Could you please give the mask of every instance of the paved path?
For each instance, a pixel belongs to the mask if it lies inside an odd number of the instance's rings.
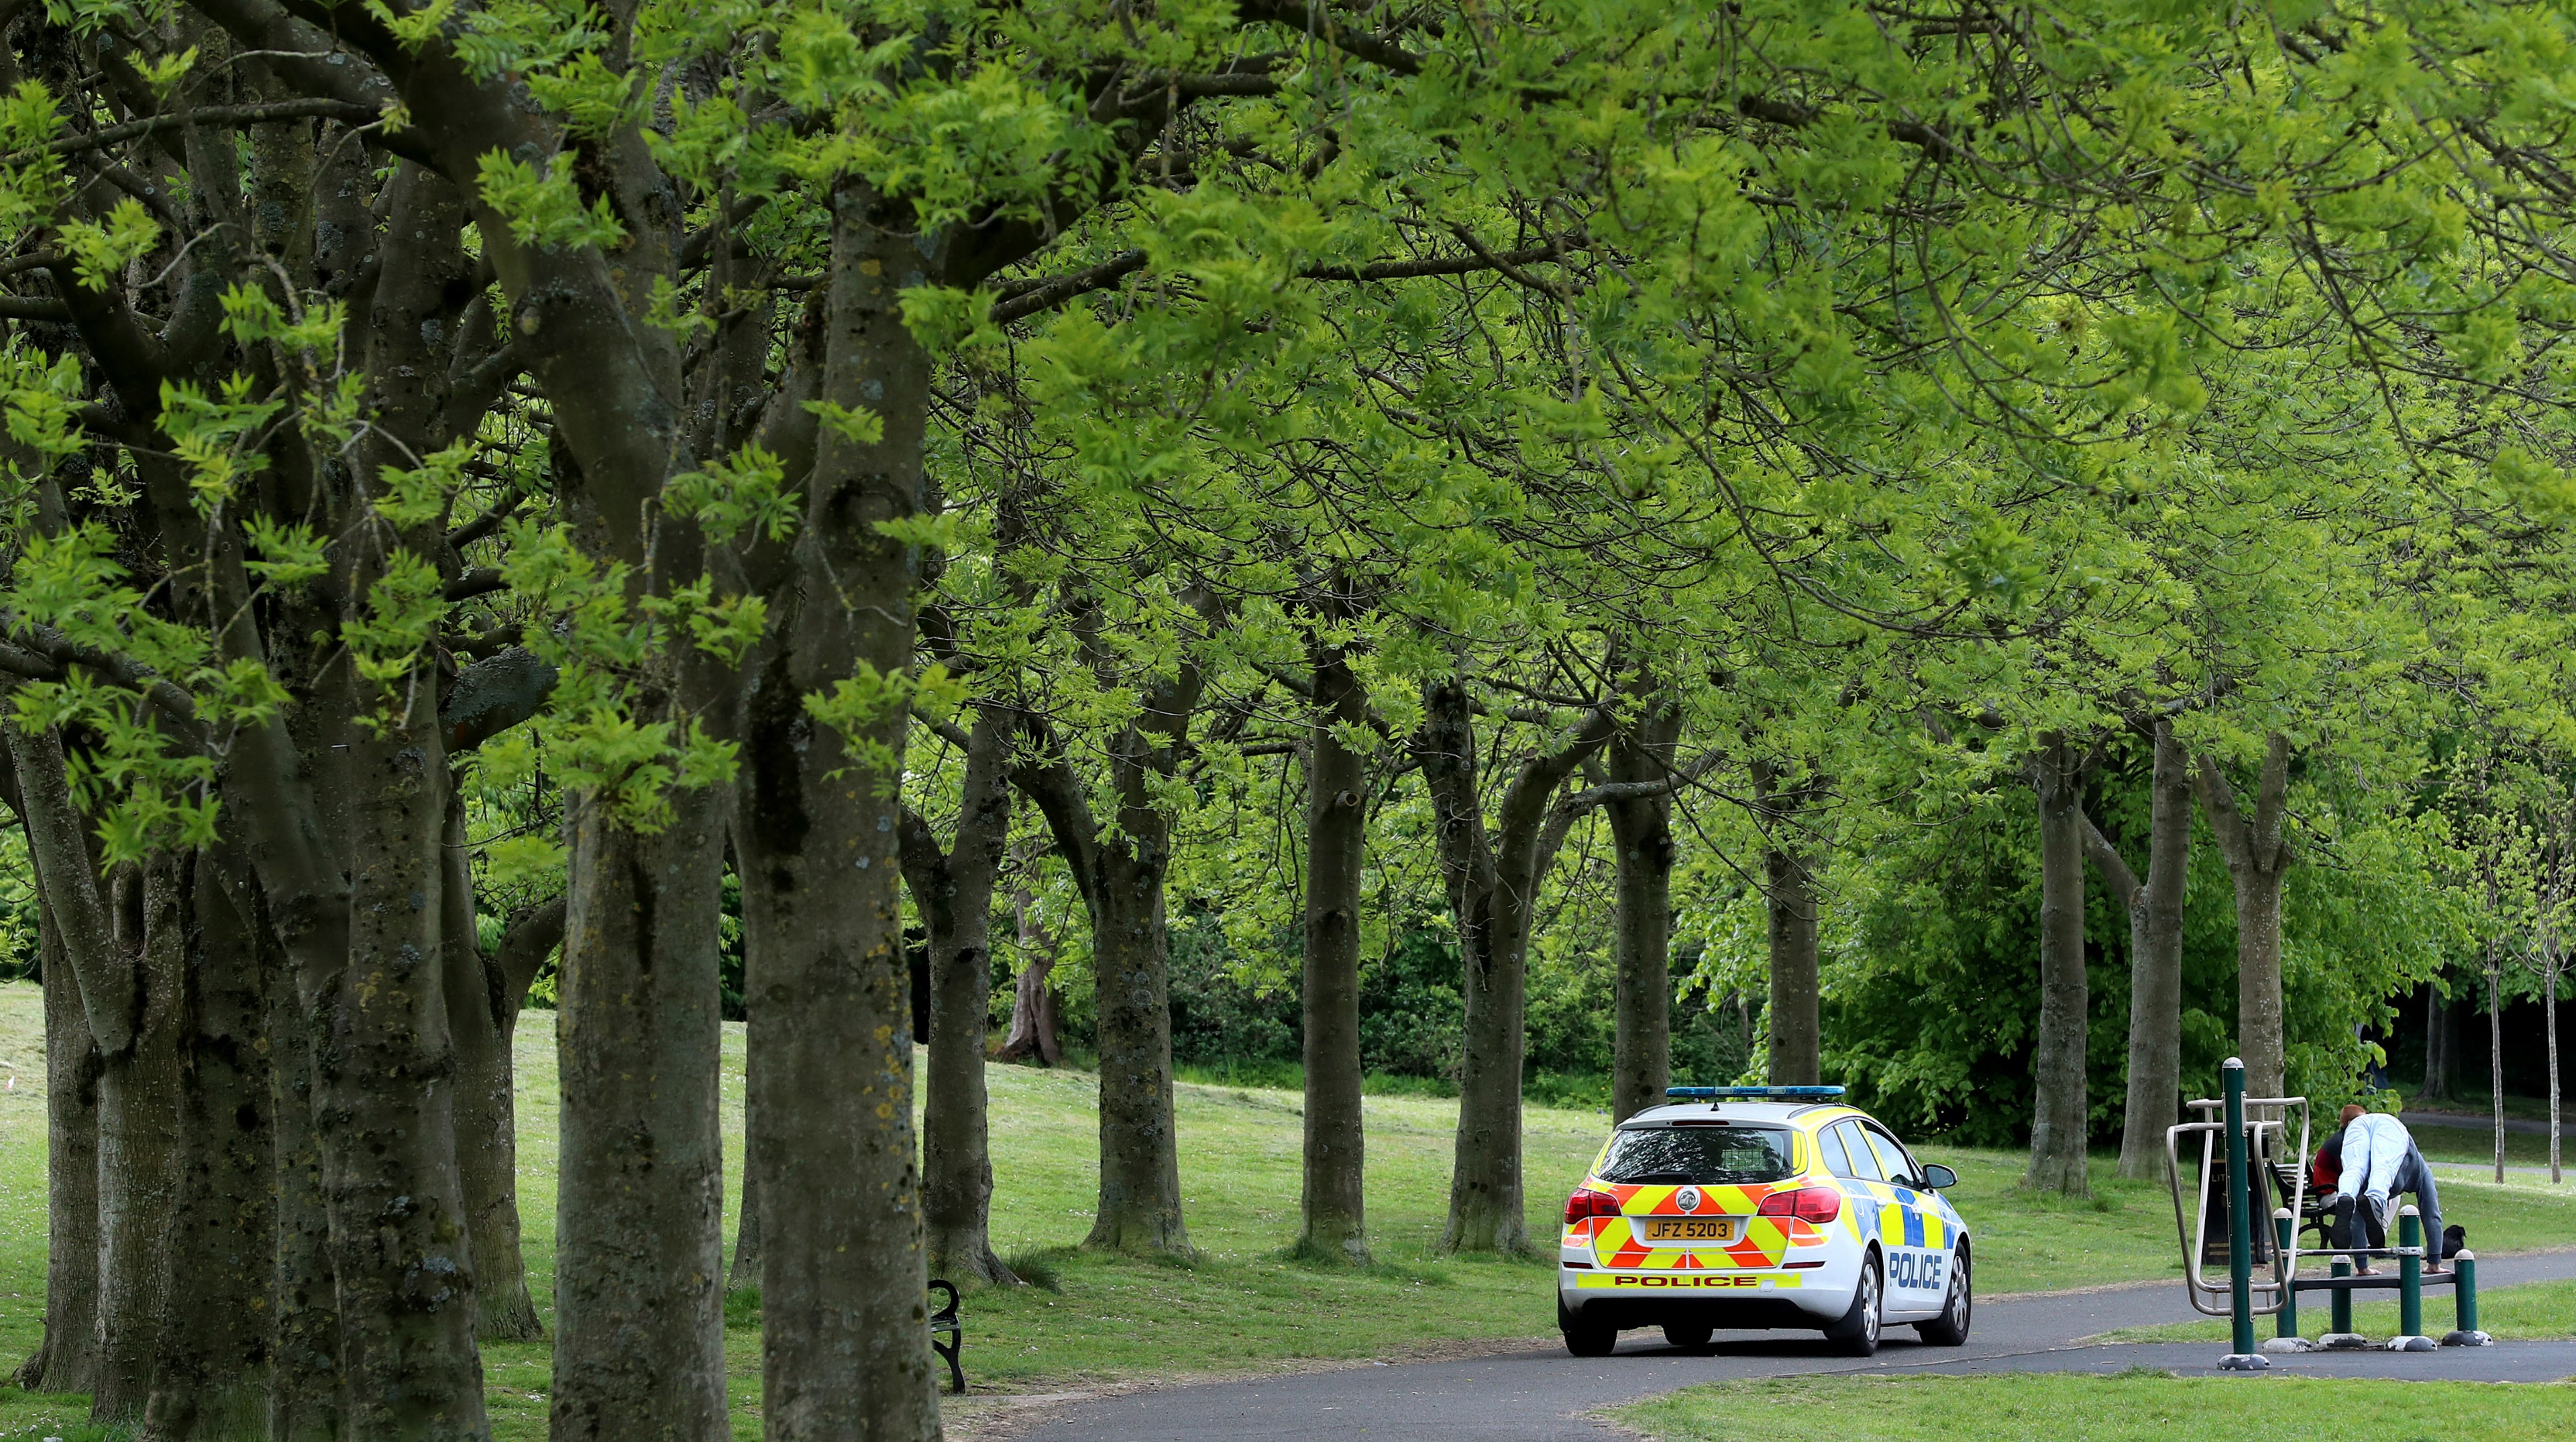
[[[2474,1114],[2406,1111],[2399,1114],[2400,1120],[2409,1128],[2425,1127],[2452,1130],[2473,1130],[2493,1133],[2495,1123],[2493,1117]],[[2506,1118],[2503,1125],[2506,1132],[2522,1134],[2546,1134],[2548,1127],[2546,1121],[2526,1118]]]
[[[2121,1328],[2196,1319],[2177,1282],[1989,1303],[1981,1309],[1966,1348],[1932,1348],[1915,1343],[1911,1327],[1897,1329],[1872,1360],[1835,1356],[1808,1334],[1724,1333],[1709,1351],[1693,1355],[1664,1346],[1657,1332],[1628,1333],[1620,1352],[1609,1359],[1576,1360],[1554,1346],[1466,1360],[1375,1366],[1153,1391],[1072,1404],[1013,1433],[1027,1442],[1251,1442],[1347,1442],[1354,1438],[1453,1438],[1487,1442],[1604,1442],[1619,1435],[1581,1416],[1591,1410],[1706,1381],[1821,1373],[2119,1370],[2142,1365],[2189,1374],[2211,1372],[2223,1347],[2203,1342],[2074,1347],[2071,1339]],[[2362,1375],[2492,1381],[2549,1381],[2576,1375],[2576,1341],[2508,1343],[2484,1350],[2447,1349],[2433,1354],[2343,1353],[2278,1357],[2277,1371],[2305,1375]],[[2486,1259],[2480,1266],[2483,1287],[2576,1276],[2576,1251]],[[2449,1301],[2439,1292],[2428,1298],[2427,1313],[2447,1318]]]

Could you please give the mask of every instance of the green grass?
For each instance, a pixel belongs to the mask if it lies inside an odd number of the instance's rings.
[[[2562,1340],[2576,1338],[2576,1281],[2561,1280],[2480,1291],[2480,1328],[2502,1340]],[[2106,1342],[2227,1341],[2230,1323],[2222,1319],[2117,1330],[2092,1339]],[[2398,1304],[2393,1300],[2356,1302],[2353,1316],[2354,1330],[2365,1336],[2386,1337],[2398,1334]],[[2453,1328],[2456,1308],[2450,1290],[2446,1287],[2428,1290],[2424,1295],[2422,1320],[2427,1333],[2437,1337]],[[2329,1301],[2322,1294],[2306,1293],[2300,1297],[2301,1334],[2315,1339],[2328,1331]],[[2260,1318],[2257,1330],[2265,1337],[2277,1335],[2273,1319]]]
[[[1716,1442],[1748,1436],[1833,1437],[1838,1442],[2168,1442],[2275,1442],[2288,1437],[2359,1435],[2381,1442],[2425,1442],[2456,1437],[2501,1442],[2563,1438],[2576,1411],[2576,1388],[2340,1379],[2180,1378],[2143,1370],[2109,1376],[2054,1374],[1893,1378],[1859,1377],[1797,1378],[1692,1387],[1607,1414],[1659,1442]]]
[[[1378,1264],[1365,1270],[1309,1266],[1282,1255],[1297,1230],[1301,1101],[1295,1090],[1249,1083],[1294,1079],[1244,1070],[1228,1085],[1204,1071],[1176,1088],[1184,1197],[1198,1261],[1181,1266],[1080,1252],[1096,1193],[1097,1078],[1087,1072],[992,1067],[996,1249],[1051,1275],[1051,1287],[970,1290],[965,1301],[968,1375],[978,1389],[1047,1390],[1082,1381],[1229,1375],[1324,1361],[1414,1356],[1553,1332],[1553,1292],[1545,1263],[1443,1258],[1434,1253],[1445,1210],[1456,1103],[1428,1087],[1381,1084],[1366,1099],[1370,1235]],[[2020,1155],[1934,1146],[1922,1150],[1961,1171],[1956,1199],[1978,1235],[1978,1288],[1983,1295],[2171,1278],[2178,1269],[2169,1198],[2163,1187],[2115,1181],[2108,1158],[2095,1160],[2092,1201],[2070,1203],[2019,1191]],[[0,1068],[17,1080],[0,1098],[0,1367],[31,1350],[41,1334],[45,1203],[40,994],[31,984],[0,985]],[[518,1040],[521,1193],[534,1298],[550,1325],[558,1116],[550,1012],[528,1014]],[[2445,1201],[2485,1253],[2557,1244],[2576,1234],[2576,1198],[2525,1178],[2503,1188],[2445,1180]],[[1602,1110],[1531,1107],[1525,1129],[1529,1225],[1542,1244],[1609,1124]],[[550,1369],[544,1344],[499,1344],[484,1352],[497,1435],[514,1440],[542,1438]],[[729,1307],[728,1358],[739,1437],[758,1435],[758,1315],[746,1296]],[[0,1389],[0,1442],[24,1435],[82,1438],[79,1404]],[[722,1099],[730,1138],[741,1135],[743,1032],[726,1027]],[[739,1201],[739,1145],[730,1150],[727,1206]]]
[[[2428,1159],[2443,1165],[2491,1166],[2494,1156],[2492,1131],[2422,1126],[2410,1130]],[[2506,1161],[2509,1166],[2544,1167],[2548,1164],[2548,1138],[2545,1134],[2509,1131],[2506,1135]],[[2562,1164],[2569,1172],[2576,1172],[2576,1115],[2571,1115],[2562,1142]]]

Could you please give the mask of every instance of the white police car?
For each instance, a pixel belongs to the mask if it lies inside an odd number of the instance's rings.
[[[1920,1163],[1876,1120],[1838,1101],[1841,1087],[1671,1088],[1669,1101],[1620,1122],[1566,1207],[1558,1273],[1560,1325],[1568,1350],[1579,1357],[1608,1355],[1622,1329],[1659,1326],[1673,1346],[1702,1347],[1715,1329],[1818,1329],[1852,1355],[1871,1355],[1887,1325],[1913,1323],[1926,1343],[1957,1346],[1967,1339],[1972,1307],[1970,1231],[1940,1191],[1957,1183],[1950,1167]]]

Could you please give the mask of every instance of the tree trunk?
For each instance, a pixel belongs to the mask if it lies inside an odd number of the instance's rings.
[[[267,1442],[341,1442],[348,1406],[339,1366],[338,1318],[318,1128],[313,1116],[315,1035],[322,1030],[322,1019],[305,1010],[292,979],[272,973],[267,1002],[267,1032],[273,1049],[271,1078],[278,1233],[269,1296],[273,1335],[268,1405]],[[259,929],[266,935],[265,907],[261,907]]]
[[[744,687],[738,852],[751,984],[747,1152],[762,1208],[763,1426],[772,1442],[909,1442],[938,1436],[939,1415],[926,1335],[926,1293],[913,1110],[908,970],[900,933],[897,789],[907,723],[903,705],[830,709],[851,696],[851,678],[897,677],[912,664],[919,557],[875,526],[921,513],[929,361],[903,324],[896,292],[926,264],[916,236],[880,227],[854,185],[837,192],[823,329],[823,399],[883,422],[875,445],[831,430],[819,443],[788,583],[772,600],[772,643]]]
[[[2551,1179],[2553,1186],[2564,1181],[2561,1163],[2561,1098],[2558,1027],[2558,984],[2562,962],[2553,947],[2544,957],[2544,1014],[2550,1110],[2549,1146]]]
[[[2268,738],[2253,815],[2243,813],[2231,784],[2206,756],[2199,758],[2194,780],[2202,804],[2234,882],[2239,964],[2238,1048],[2245,1063],[2248,1096],[2273,1097],[2284,1095],[2286,1071],[2281,968],[2281,899],[2286,870],[2295,859],[2285,834],[2287,780],[2291,751],[2287,737],[2276,732]]]
[[[717,797],[703,792],[673,794],[674,818],[651,835],[630,828],[595,791],[571,803],[571,867],[557,1032],[562,1093],[556,1277],[556,1359],[549,1431],[553,1439],[664,1439],[697,1442],[728,1435],[723,1358],[720,1078],[721,1006],[717,960],[723,833]]]
[[[1670,951],[1670,886],[1676,848],[1670,824],[1672,796],[1668,793],[1605,802],[1605,810],[1616,849],[1613,936],[1615,1005],[1613,1123],[1664,1101],[1670,1078],[1670,1024],[1673,993]],[[1664,704],[1648,714],[1632,733],[1624,733],[1608,747],[1606,773],[1613,784],[1649,783],[1669,777],[1681,719],[1678,709]]]
[[[192,934],[185,950],[187,978],[182,1173],[172,1230],[169,1302],[142,1434],[152,1439],[231,1438],[253,1430],[265,1392],[272,1332],[266,1306],[277,1241],[270,1065],[266,1044],[266,951],[243,908],[230,894],[232,877],[211,849],[196,855],[181,899]]]
[[[2455,1027],[2451,1005],[2438,978],[2427,986],[2426,1059],[2420,1092],[2427,1101],[2448,1100],[2456,1089],[2453,1074],[2455,1062],[2451,1052]]]
[[[2500,965],[2494,954],[2494,943],[2488,943],[2487,974],[2487,991],[2490,1037],[2490,1093],[2493,1116],[2493,1181],[2500,1186],[2506,1181],[2506,1137],[2501,1042]]]
[[[1165,880],[1170,858],[1170,821],[1154,792],[1171,774],[1202,684],[1198,669],[1185,661],[1176,675],[1146,688],[1140,718],[1121,729],[1108,746],[1110,779],[1117,802],[1117,835],[1108,838],[1093,816],[1085,789],[1052,734],[1030,722],[1040,759],[1016,765],[1013,780],[1039,807],[1074,872],[1092,923],[1100,1081],[1100,1176],[1095,1222],[1083,1245],[1104,1249],[1194,1255],[1183,1218],[1174,1127]]]
[[[121,867],[116,887],[120,924],[119,949],[134,957],[139,1007],[131,1047],[121,1055],[109,1055],[102,1077],[100,1115],[100,1311],[102,1370],[93,1400],[93,1421],[108,1422],[139,1417],[149,1400],[155,1357],[168,1310],[173,1216],[179,1201],[182,1164],[180,1124],[184,1085],[180,1052],[185,1004],[186,945],[182,859],[163,851],[139,866]]]
[[[746,1154],[736,1240],[727,1285],[729,1291],[757,1290],[760,1278],[760,1214],[757,1178],[759,1170],[752,1166]]]
[[[78,987],[53,920],[53,904],[39,887],[40,950],[46,1033],[48,1128],[48,1245],[45,1329],[42,1344],[17,1373],[16,1384],[29,1391],[94,1393],[99,1371],[98,1283],[99,1279],[98,1109],[102,1062],[82,1010]]]
[[[2128,1180],[2153,1180],[2164,1176],[2166,1131],[2179,1119],[2181,964],[2183,904],[2187,876],[2192,800],[2187,755],[2173,739],[2169,720],[2155,721],[2148,871],[2142,883],[2089,818],[2083,821],[2086,846],[2129,924],[2131,981],[2127,1092],[2118,1174]]]
[[[1521,1140],[1527,942],[1538,881],[1547,858],[1541,854],[1550,797],[1571,773],[1610,739],[1616,721],[1608,709],[1594,708],[1560,747],[1525,760],[1504,796],[1500,825],[1489,834],[1481,795],[1470,698],[1462,682],[1447,679],[1426,686],[1423,731],[1416,744],[1435,812],[1435,841],[1460,943],[1465,1021],[1459,1114],[1450,1200],[1441,1251],[1529,1252]]]
[[[441,931],[443,870],[439,854],[447,766],[424,686],[406,715],[377,733],[351,727],[344,793],[350,800],[350,867],[346,908],[308,928],[288,927],[286,943],[304,1005],[327,1020],[315,1052],[313,1113],[320,1144],[350,1431],[373,1442],[486,1437],[468,1218],[456,1162],[454,1054],[445,1001]]]
[[[2076,1197],[2088,1196],[2087,1157],[2089,1102],[2087,1089],[2088,1003],[2084,945],[2084,820],[2081,807],[2085,767],[2071,744],[2061,737],[2050,737],[2031,769],[2038,801],[2042,882],[2040,917],[2040,1004],[2035,1051],[2036,1105],[2026,1187]]]
[[[2281,968],[2282,873],[2252,873],[2237,883],[2239,1043],[2247,1061],[2249,1095],[2285,1096],[2286,1066]],[[2257,1092],[2256,1056],[2262,1057],[2261,1091]]]
[[[455,1039],[457,1063],[456,1148],[476,1270],[479,1339],[526,1342],[543,1334],[526,1284],[516,1186],[514,1070],[497,968],[483,953],[477,919],[462,790],[450,785],[442,841],[446,1003]]]
[[[1015,889],[1012,905],[1018,949],[1024,960],[1016,981],[1012,1017],[997,1059],[1008,1062],[1034,1057],[1044,1066],[1053,1067],[1063,1060],[1057,1025],[1056,995],[1048,982],[1056,960],[1055,945],[1035,916],[1035,898],[1025,885]]]
[[[1363,1184],[1365,1150],[1359,1005],[1359,922],[1367,817],[1368,757],[1348,744],[1349,733],[1367,726],[1368,698],[1343,649],[1310,637],[1314,707],[1307,740],[1307,868],[1303,922],[1302,995],[1304,1086],[1301,1231],[1294,1250],[1308,1258],[1365,1265],[1368,1261]]]
[[[1093,918],[1100,1085],[1099,1125],[1101,1172],[1095,1221],[1084,1245],[1103,1249],[1191,1254],[1178,1179],[1169,1001],[1168,932],[1164,907],[1165,837],[1158,834],[1100,846]]]
[[[140,1412],[147,1402],[169,1275],[169,1219],[177,1198],[181,1079],[179,1056],[184,960],[174,863],[166,854],[120,872],[114,908],[101,893],[83,819],[73,800],[59,733],[28,732],[6,727],[32,861],[100,1060],[97,1094],[97,1357],[92,1394],[95,1419],[118,1422]]]
[[[741,1199],[733,1255],[726,1285],[729,1292],[757,1295],[762,1280],[760,1178],[767,1168],[752,1154],[760,1131],[751,1109],[751,1098],[745,1089]],[[747,1018],[756,1016],[760,986],[757,947],[751,943],[745,921],[743,1000]],[[748,895],[748,880],[741,871],[739,831],[741,814],[738,795],[732,818],[735,839],[729,847],[728,861],[743,889],[740,894]]]
[[[1019,1281],[990,1247],[989,1214],[993,1185],[985,1072],[991,984],[990,922],[994,884],[1007,845],[1011,803],[1008,779],[1011,718],[979,707],[967,744],[955,843],[943,852],[923,819],[907,810],[903,820],[904,875],[928,934],[931,995],[923,1122],[923,1206],[927,1268],[934,1276],[1009,1284]]]
[[[1766,1077],[1772,1085],[1813,1085],[1821,1083],[1820,967],[1816,900],[1806,850],[1796,839],[1794,814],[1806,795],[1805,788],[1782,791],[1780,772],[1770,763],[1756,761],[1752,771],[1767,838],[1764,860],[1769,962],[1769,1040]]]

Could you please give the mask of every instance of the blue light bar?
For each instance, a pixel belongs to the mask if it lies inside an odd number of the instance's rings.
[[[1843,1096],[1845,1088],[1838,1085],[1799,1085],[1792,1086],[1671,1087],[1667,1088],[1667,1097],[1683,1099],[1768,1099],[1772,1100],[1828,1098]]]

